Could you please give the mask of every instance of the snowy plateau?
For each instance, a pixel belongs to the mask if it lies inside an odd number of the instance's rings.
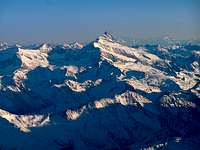
[[[128,46],[119,42],[110,33],[104,33],[94,41],[86,45],[82,45],[77,42],[71,44],[55,45],[46,43],[39,46],[19,46],[21,45],[10,46],[5,43],[0,43],[0,150],[38,150],[42,149],[53,150],[69,150],[73,149],[78,150],[94,150],[98,149],[109,150],[152,150],[157,149],[178,150],[200,150],[200,46],[188,44],[177,44],[165,46],[157,45],[147,45],[135,47]]]

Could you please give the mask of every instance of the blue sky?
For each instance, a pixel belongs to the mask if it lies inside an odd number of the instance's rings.
[[[199,15],[200,4],[199,0],[0,0],[0,39],[9,43],[24,43],[47,42],[55,43],[62,42],[70,42],[77,40],[81,42],[87,42],[95,39],[99,35],[106,31],[112,32],[116,37],[151,38],[168,35],[180,39],[185,39],[195,37],[200,37],[200,33],[199,29],[200,25]]]

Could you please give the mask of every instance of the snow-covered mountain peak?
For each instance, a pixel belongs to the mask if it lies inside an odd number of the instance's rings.
[[[83,48],[83,45],[79,43],[77,41],[69,44],[66,43],[63,45],[65,49],[79,49]]]
[[[18,50],[19,50],[17,54],[20,59],[22,63],[22,67],[27,69],[31,69],[30,70],[35,68],[39,66],[46,67],[48,66],[48,62],[47,57],[49,56],[45,53],[40,51],[41,50],[36,50],[26,49],[18,48]]]
[[[0,46],[2,46],[9,45],[5,42],[0,41]]]
[[[16,44],[15,43],[15,47],[20,48],[22,48],[22,45]]]
[[[2,50],[8,48],[8,44],[5,42],[1,42],[0,40],[0,50]]]
[[[44,52],[48,53],[49,52],[53,49],[49,43],[43,43],[40,47],[39,49]]]
[[[112,34],[108,32],[106,32],[100,36],[99,37],[98,39],[108,40],[109,41],[113,41],[114,39]]]
[[[139,61],[143,63],[150,63],[150,64],[156,61],[159,61],[160,59],[159,57],[149,52],[145,51],[145,49],[139,48],[141,49],[132,48],[125,45],[123,45],[114,40],[114,39],[112,35],[106,32],[101,36],[94,42],[94,47],[99,48],[100,52],[101,52],[101,56],[110,62],[129,62],[133,63],[137,61]]]

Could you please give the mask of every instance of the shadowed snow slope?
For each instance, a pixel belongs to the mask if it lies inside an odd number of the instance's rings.
[[[200,63],[198,46],[185,45],[165,46],[148,46],[133,48],[118,43],[111,34],[105,33],[89,44],[84,46],[76,42],[71,44],[57,45],[44,44],[34,49],[27,49],[22,46],[18,46],[10,47],[4,43],[0,44],[0,137],[0,149],[53,149],[133,149],[179,149],[192,150],[200,148],[199,139],[200,141],[200,85]]]

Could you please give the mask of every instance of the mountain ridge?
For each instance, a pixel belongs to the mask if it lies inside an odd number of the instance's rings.
[[[0,142],[3,148],[7,149],[11,148],[24,149],[62,149],[66,148],[73,149],[143,149],[159,148],[198,149],[200,146],[198,142],[200,130],[199,122],[200,76],[198,49],[188,49],[185,45],[172,48],[170,47],[143,47],[133,48],[119,43],[111,34],[106,32],[90,43],[84,46],[76,42],[71,44],[61,45],[53,45],[45,43],[34,48],[28,48],[21,46],[7,48],[0,52],[0,126],[11,134],[6,136],[4,134],[0,135],[0,139],[5,138],[4,142]],[[16,141],[12,140],[10,145],[5,144],[9,139],[14,139],[9,135],[17,137]],[[21,143],[24,139],[26,144]],[[162,48],[167,50],[162,52]]]

